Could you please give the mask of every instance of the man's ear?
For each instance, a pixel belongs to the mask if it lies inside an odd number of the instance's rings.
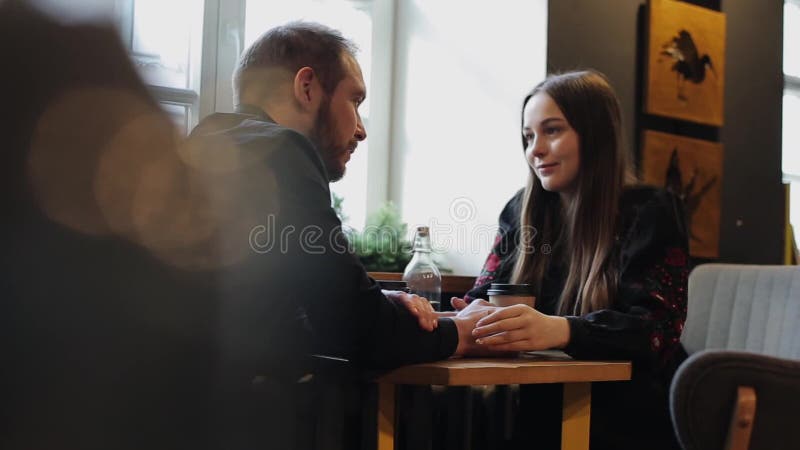
[[[293,84],[293,89],[295,98],[303,110],[316,110],[319,104],[322,91],[318,77],[312,68],[306,66],[298,70],[295,76]]]

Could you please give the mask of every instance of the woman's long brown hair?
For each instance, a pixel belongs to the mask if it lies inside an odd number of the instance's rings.
[[[523,100],[523,114],[526,103],[537,93],[545,93],[553,99],[579,137],[580,165],[575,193],[567,205],[562,203],[559,193],[546,191],[531,167],[523,200],[520,243],[512,277],[514,283],[529,283],[539,289],[553,257],[561,257],[568,274],[558,305],[558,313],[562,315],[576,315],[607,308],[617,291],[619,269],[612,259],[620,198],[625,184],[634,181],[628,156],[621,143],[621,117],[618,99],[604,75],[593,71],[577,71],[550,76],[531,91]],[[548,256],[546,244],[552,249]]]

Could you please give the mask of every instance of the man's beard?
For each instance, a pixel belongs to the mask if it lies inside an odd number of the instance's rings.
[[[321,104],[310,136],[313,143],[317,148],[326,169],[329,178],[329,182],[334,182],[339,180],[344,176],[346,168],[341,164],[341,156],[347,149],[337,148],[334,137],[335,119],[330,112],[330,98],[325,98]]]

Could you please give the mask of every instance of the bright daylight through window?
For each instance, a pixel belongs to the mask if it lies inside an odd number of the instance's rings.
[[[798,238],[800,231],[800,129],[796,126],[800,119],[800,0],[787,0],[784,5],[784,68],[785,86],[783,102],[783,119],[782,168],[785,180],[791,184],[790,199],[790,220],[794,228],[795,242],[800,242]]]
[[[370,1],[333,1],[305,0],[279,1],[247,0],[246,9],[244,49],[246,48],[265,31],[275,26],[295,20],[318,21],[341,31],[359,47],[358,59],[368,91],[368,97],[359,110],[369,133],[369,105],[371,98],[371,90],[372,21]],[[330,186],[333,193],[344,199],[343,209],[350,225],[361,228],[365,222],[367,194],[367,160],[369,139],[360,143],[347,166],[347,176]]]
[[[432,231],[433,244],[456,274],[477,274],[492,243],[498,214],[507,200],[525,183],[527,168],[513,149],[518,148],[518,102],[534,83],[545,76],[547,0],[510,2],[504,9],[483,2],[463,3],[456,15],[449,3],[411,0],[57,0],[76,2],[112,2],[123,40],[154,95],[187,134],[201,118],[215,112],[233,111],[231,79],[239,54],[269,28],[295,20],[317,21],[341,31],[359,47],[358,58],[369,94],[359,110],[369,135],[358,147],[347,166],[347,176],[330,186],[333,193],[342,198],[345,225],[362,230],[368,214],[378,212],[388,200],[396,205],[400,219],[411,229],[418,225],[440,226]],[[507,175],[493,182],[492,190],[479,183],[466,182],[462,175],[474,172],[477,166],[488,173],[501,172]],[[518,40],[518,29],[531,28],[525,41]],[[481,33],[476,34],[471,23],[483,23]],[[453,214],[466,204],[469,214]],[[476,114],[475,105],[492,114]],[[451,157],[457,149],[460,158]],[[519,58],[521,51],[530,57]]]

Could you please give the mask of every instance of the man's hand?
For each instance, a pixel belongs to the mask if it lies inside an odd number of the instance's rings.
[[[455,323],[458,331],[459,342],[456,351],[453,355],[460,356],[470,354],[487,354],[486,347],[477,344],[473,335],[473,330],[479,320],[490,315],[496,308],[484,300],[475,300],[458,312],[452,319]]]
[[[456,297],[451,297],[451,304],[454,310],[454,311],[458,312],[461,311],[466,308],[469,304],[467,301],[462,298]]]
[[[456,297],[451,297],[451,304],[454,310],[450,311],[436,312],[437,316],[441,318],[449,317],[451,318],[456,316],[469,305],[464,299]],[[479,303],[475,306],[482,305],[486,303]]]
[[[427,331],[434,331],[438,326],[438,322],[439,314],[433,308],[428,300],[415,294],[411,294],[400,291],[396,291],[382,290],[383,294],[389,299],[405,306],[408,311],[418,319],[420,327]]]

